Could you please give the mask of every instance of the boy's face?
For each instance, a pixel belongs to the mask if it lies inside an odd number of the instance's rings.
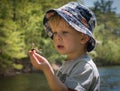
[[[59,53],[68,55],[69,56],[76,55],[81,53],[85,47],[85,43],[82,43],[84,42],[80,40],[83,38],[84,34],[81,33],[77,31],[72,28],[62,19],[56,24],[58,25],[54,25],[50,24],[52,29],[53,34],[54,34],[53,38],[53,42],[55,47]]]

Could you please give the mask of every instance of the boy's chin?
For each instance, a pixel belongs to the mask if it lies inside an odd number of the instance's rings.
[[[66,52],[58,51],[58,53],[62,55],[66,55]]]

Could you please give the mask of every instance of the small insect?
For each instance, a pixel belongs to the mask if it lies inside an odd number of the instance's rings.
[[[37,53],[41,55],[43,54],[42,51],[42,49],[38,49],[38,48],[34,42],[31,44],[32,49],[31,47],[31,51],[34,51],[35,49],[36,53]]]
[[[30,50],[33,51],[35,50],[36,52],[37,53],[41,55],[42,55],[42,49],[38,49],[40,50],[33,48]]]

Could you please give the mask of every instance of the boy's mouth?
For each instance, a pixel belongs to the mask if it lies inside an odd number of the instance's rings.
[[[58,50],[59,49],[63,49],[65,47],[62,45],[57,45]]]

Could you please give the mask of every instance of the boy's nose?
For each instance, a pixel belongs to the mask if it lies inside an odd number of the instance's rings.
[[[62,36],[60,34],[56,34],[54,37],[55,40],[62,40]]]

